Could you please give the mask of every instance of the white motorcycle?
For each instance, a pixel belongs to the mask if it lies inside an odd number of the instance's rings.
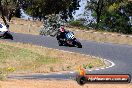
[[[0,38],[9,39],[13,40],[13,37],[10,33],[8,27],[9,29],[9,27],[1,23],[0,24]]]

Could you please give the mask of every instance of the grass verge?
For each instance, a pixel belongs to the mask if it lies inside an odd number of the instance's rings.
[[[18,73],[43,73],[50,72],[65,71],[78,70],[76,69],[80,66],[87,65],[91,64],[93,68],[99,67],[101,66],[105,66],[104,62],[99,58],[97,58],[90,56],[85,56],[78,53],[69,53],[63,52],[58,50],[50,49],[44,47],[28,44],[17,43],[13,43],[5,41],[0,41],[0,68],[3,73],[12,73],[10,72]]]

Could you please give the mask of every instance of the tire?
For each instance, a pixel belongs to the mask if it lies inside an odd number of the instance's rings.
[[[63,45],[62,41],[58,40],[58,42],[59,46],[63,46]]]
[[[77,48],[82,48],[82,46],[80,42],[78,41],[76,41],[76,44]]]
[[[84,85],[86,82],[87,81],[85,77],[83,76],[78,76],[76,79],[77,83],[81,85]]]
[[[13,40],[13,36],[8,32],[5,32],[3,36],[3,38],[8,39],[9,39]]]

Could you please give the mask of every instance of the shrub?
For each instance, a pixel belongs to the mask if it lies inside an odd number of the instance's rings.
[[[70,24],[69,25],[77,27],[81,27],[84,26],[81,21],[72,21],[68,23]]]

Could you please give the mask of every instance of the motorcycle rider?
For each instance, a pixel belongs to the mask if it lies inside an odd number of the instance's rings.
[[[64,45],[65,45],[66,38],[66,34],[67,32],[64,27],[65,26],[60,25],[62,26],[59,28],[59,33],[58,33],[56,38],[57,38],[59,45],[59,46]]]
[[[74,33],[69,31],[70,30],[65,30],[64,26],[61,26],[59,29],[59,33],[57,33],[57,37],[56,37],[58,41],[59,46],[67,45],[65,46],[69,45],[67,46],[75,46],[79,48],[82,48],[82,46],[80,42],[78,41],[77,40],[74,36]]]
[[[66,33],[69,32],[65,30],[64,26],[61,26],[59,31],[59,35],[58,38],[63,41],[65,41],[66,37]]]
[[[60,29],[60,36],[61,38],[65,38],[65,30],[63,26],[61,26]]]

